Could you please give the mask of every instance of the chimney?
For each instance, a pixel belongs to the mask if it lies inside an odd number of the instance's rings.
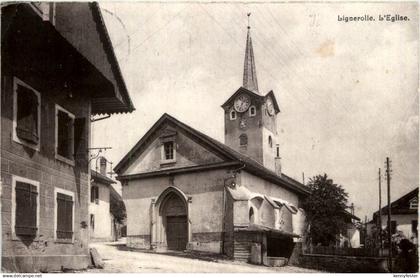
[[[100,159],[100,174],[104,175],[105,176],[107,175],[107,171],[106,170],[107,166],[107,162],[106,158],[102,157]]]
[[[279,155],[279,144],[276,144],[276,149],[275,166],[275,173],[279,176],[281,176],[281,157]]]

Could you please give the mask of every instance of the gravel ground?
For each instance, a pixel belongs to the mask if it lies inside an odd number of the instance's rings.
[[[88,272],[123,273],[136,273],[140,272],[153,273],[181,272],[194,273],[230,273],[234,272],[251,273],[268,273],[272,272],[291,273],[308,273],[319,272],[314,270],[291,266],[279,267],[271,267],[259,266],[227,260],[220,258],[202,257],[199,259],[195,258],[191,255],[179,253],[166,254],[162,253],[153,253],[146,251],[133,251],[125,247],[123,243],[92,243],[91,246],[97,249],[105,264],[104,269],[89,269]]]

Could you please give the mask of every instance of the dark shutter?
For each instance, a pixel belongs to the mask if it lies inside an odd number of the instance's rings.
[[[67,158],[72,159],[73,154],[71,152],[73,141],[73,121],[71,117],[66,113],[62,111],[58,111],[58,116],[57,114],[58,122],[58,135],[57,150],[58,154],[62,156]]]
[[[95,186],[95,203],[98,204],[99,202],[99,187],[97,186]]]
[[[91,202],[92,204],[95,200],[95,186],[92,186],[91,189]]]
[[[16,196],[16,204],[15,227],[15,231],[16,235],[31,236],[35,236],[37,229],[37,188],[33,185],[26,183],[20,182],[16,182],[16,188],[15,186]]]
[[[17,92],[17,118],[16,133],[18,137],[33,144],[37,144],[39,140],[38,127],[38,109],[39,103],[36,94],[31,90],[25,87],[18,85]]]
[[[72,239],[73,231],[72,233],[73,225],[73,202],[72,197],[61,193],[57,193],[57,239]]]
[[[74,152],[77,157],[84,158],[87,156],[87,150],[85,144],[86,143],[85,136],[85,128],[86,118],[76,118],[74,122]]]

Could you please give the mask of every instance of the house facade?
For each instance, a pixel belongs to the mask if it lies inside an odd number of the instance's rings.
[[[269,264],[270,258],[277,257],[288,259],[292,256],[293,252],[301,243],[305,227],[304,211],[300,207],[300,202],[310,193],[307,187],[281,172],[277,126],[276,120],[280,110],[273,91],[264,95],[259,93],[251,37],[248,29],[244,67],[243,84],[222,106],[225,117],[225,143],[220,142],[181,122],[168,114],[164,114],[117,165],[115,170],[123,186],[123,197],[127,211],[127,244],[131,247],[159,250],[184,250],[223,253],[237,260],[248,261],[261,264]]]
[[[101,160],[101,166],[100,172],[91,169],[91,173],[90,202],[89,206],[90,220],[90,237],[91,241],[112,241],[114,229],[113,224],[113,217],[110,210],[111,194],[111,186],[116,182],[107,177],[106,170],[106,160]],[[103,161],[105,164],[102,164]]]
[[[120,229],[122,223],[117,222],[118,215],[114,214],[121,214],[121,212],[116,210],[123,210],[126,208],[121,203],[122,199],[119,193],[114,189],[113,185],[117,182],[108,177],[106,169],[107,169],[107,161],[104,157],[100,157],[100,167],[99,171],[91,170],[90,202],[89,206],[90,220],[90,237],[91,241],[113,241],[118,239],[121,235]]]
[[[124,83],[99,7],[97,3],[75,3],[30,2],[2,4],[1,53],[1,202],[2,244],[2,270],[14,272],[40,272],[67,269],[86,268],[90,262],[88,251],[89,235],[89,207],[90,183],[89,152],[91,131],[90,126],[91,116],[105,114],[132,112],[134,109]]]
[[[390,204],[391,206],[391,233],[394,234],[401,231],[404,237],[416,243],[418,242],[418,197],[419,191],[418,187],[404,195]],[[382,230],[388,229],[388,206],[384,206],[381,210],[382,218],[381,216]],[[378,227],[379,223],[379,219],[380,215],[378,209],[373,215],[372,222]]]

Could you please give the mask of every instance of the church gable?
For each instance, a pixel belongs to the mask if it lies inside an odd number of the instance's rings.
[[[220,163],[225,161],[222,157],[217,154],[181,129],[166,122],[159,127],[144,145],[136,146],[141,150],[130,163],[122,175],[132,175],[171,169],[175,169]]]

